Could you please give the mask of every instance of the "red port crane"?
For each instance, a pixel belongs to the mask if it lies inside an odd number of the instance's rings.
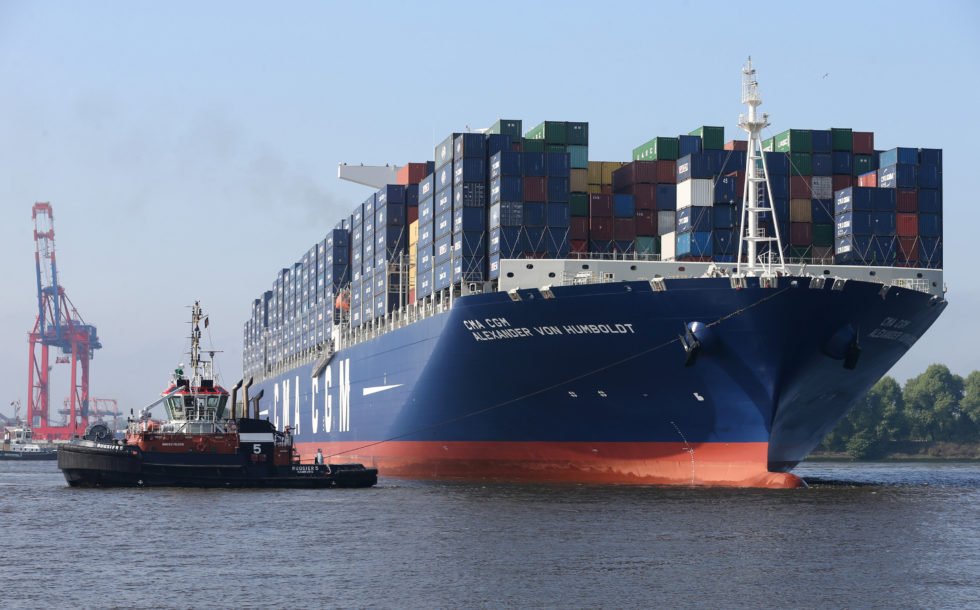
[[[69,440],[72,436],[83,434],[88,424],[89,410],[89,365],[95,350],[102,347],[94,325],[86,325],[58,282],[55,248],[52,205],[47,202],[36,202],[32,209],[34,231],[38,313],[33,330],[30,334],[29,377],[27,420],[37,440]],[[52,347],[61,353],[54,362],[70,364],[71,374],[68,402],[68,420],[64,426],[52,426],[49,421],[50,398],[49,393],[49,351]]]

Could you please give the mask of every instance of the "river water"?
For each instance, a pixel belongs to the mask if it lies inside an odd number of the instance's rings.
[[[374,489],[313,491],[144,489],[138,490],[88,490],[68,488],[54,462],[0,463],[0,605],[6,608],[371,607],[410,608],[507,607],[594,607],[859,608],[978,607],[980,603],[980,463],[803,464],[797,471],[812,485],[808,489],[768,490],[517,485],[404,481],[384,478]]]

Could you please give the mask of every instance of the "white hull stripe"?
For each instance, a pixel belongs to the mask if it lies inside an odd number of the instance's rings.
[[[239,438],[240,442],[274,442],[274,435],[271,433],[240,433]]]
[[[362,392],[362,396],[367,396],[399,387],[405,384],[396,384],[394,385],[389,385],[364,388]]]

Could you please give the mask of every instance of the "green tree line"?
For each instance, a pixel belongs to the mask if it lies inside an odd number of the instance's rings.
[[[887,376],[881,379],[824,440],[820,448],[825,451],[846,452],[857,458],[870,458],[881,457],[898,444],[911,442],[932,442],[980,443],[980,371],[974,371],[964,378],[951,372],[945,365],[932,364],[925,372],[907,381],[903,388],[894,378]]]

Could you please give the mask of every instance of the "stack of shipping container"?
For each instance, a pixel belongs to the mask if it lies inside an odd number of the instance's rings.
[[[255,300],[243,333],[245,374],[255,374],[327,342],[340,312],[351,326],[358,327],[403,306],[427,299],[451,286],[497,280],[502,258],[632,257],[647,259],[735,262],[738,252],[747,145],[743,140],[724,141],[724,128],[703,126],[685,135],[654,138],[633,150],[632,161],[589,161],[589,125],[581,122],[545,121],[522,135],[522,121],[500,119],[485,133],[452,133],[434,149],[435,162],[410,163],[399,169],[396,182],[372,194],[294,264],[278,273],[271,289]],[[940,150],[908,148],[875,151],[873,133],[834,128],[825,130],[788,129],[763,143],[775,218],[763,218],[763,227],[770,235],[778,228],[788,261],[942,267],[942,156]]]

